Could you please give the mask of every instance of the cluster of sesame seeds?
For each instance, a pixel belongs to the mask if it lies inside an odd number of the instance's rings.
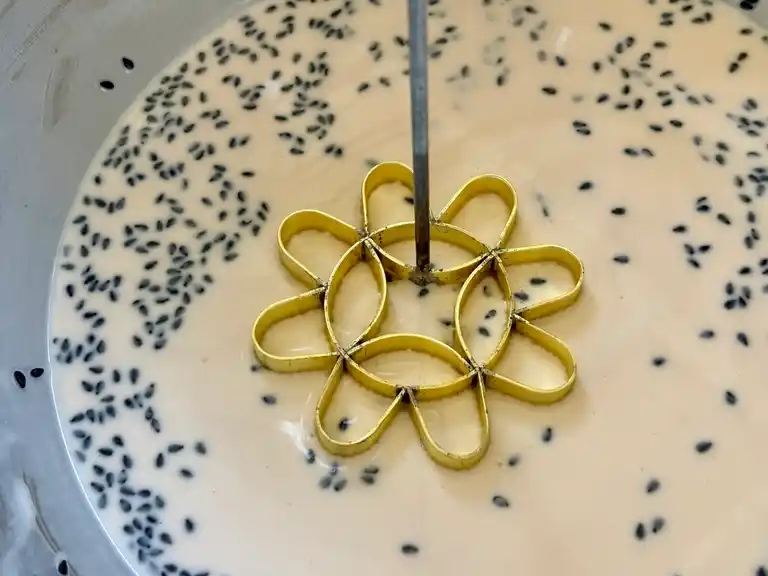
[[[666,527],[666,518],[657,514],[652,516],[649,520],[639,521],[635,524],[633,531],[635,538],[641,541],[650,536],[659,534]],[[647,482],[644,489],[646,495],[651,496],[657,493],[661,490],[662,484],[658,478],[652,477]]]
[[[313,468],[320,467],[322,474],[317,482],[317,486],[321,491],[330,490],[337,493],[346,489],[349,484],[349,477],[346,475],[352,470],[347,466],[342,466],[337,462],[333,461],[329,462],[325,462],[319,459],[315,450],[311,448],[307,448],[303,455],[305,463]],[[379,478],[380,470],[379,465],[373,464],[367,464],[360,470],[358,478],[360,485],[369,487],[375,485]]]
[[[28,377],[35,380],[39,379],[44,375],[45,371],[43,368],[37,367],[26,372],[21,370],[14,370],[12,373],[12,378],[16,386],[21,390],[27,389]]]
[[[659,15],[658,25],[661,27],[671,27],[684,21],[694,25],[701,25],[711,23],[714,19],[714,14],[712,10],[714,4],[714,0],[668,0],[665,2],[662,0],[647,0],[648,4],[656,6],[663,10]]]
[[[693,135],[692,143],[705,163],[712,163],[722,170],[730,170],[732,187],[729,195],[715,199],[705,195],[697,197],[693,205],[694,218],[687,222],[676,223],[672,228],[672,232],[685,238],[682,244],[686,262],[695,269],[702,269],[706,263],[706,256],[717,249],[713,242],[692,239],[698,226],[709,225],[708,221],[697,224],[703,220],[712,219],[716,225],[723,228],[742,248],[742,256],[735,258],[732,275],[723,285],[722,309],[733,312],[750,308],[751,302],[759,295],[768,293],[768,284],[760,280],[768,271],[768,259],[759,252],[762,236],[759,228],[757,203],[764,197],[768,178],[768,165],[764,164],[762,150],[766,145],[765,128],[768,124],[768,117],[760,116],[760,103],[752,96],[744,99],[739,110],[726,112],[726,118],[737,131],[747,137],[746,146],[737,148],[723,138],[710,143],[701,135]],[[731,169],[731,158],[737,155],[746,161],[746,169]],[[749,335],[742,331],[736,331],[735,341],[743,346],[749,346]],[[758,147],[751,146],[752,141],[757,141]]]

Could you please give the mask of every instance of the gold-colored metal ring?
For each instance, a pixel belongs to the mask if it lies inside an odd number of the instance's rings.
[[[479,420],[480,435],[478,446],[473,450],[463,453],[449,451],[441,446],[434,438],[430,432],[422,411],[419,406],[419,401],[411,388],[407,390],[409,395],[408,402],[409,412],[425,450],[433,461],[444,467],[455,470],[465,470],[473,467],[479,463],[487,452],[491,441],[490,421],[487,404],[487,395],[482,373],[474,373],[476,378],[474,388],[477,409]]]
[[[324,282],[298,260],[290,251],[288,247],[291,239],[301,233],[312,230],[329,233],[337,239],[348,245],[352,245],[359,240],[360,235],[357,230],[339,219],[322,212],[314,210],[301,210],[291,214],[282,221],[278,231],[278,246],[280,261],[289,273],[300,282],[310,288],[323,286]]]
[[[490,441],[486,386],[527,402],[543,404],[559,400],[571,390],[576,378],[576,363],[568,347],[559,339],[530,322],[565,308],[576,302],[583,285],[584,269],[577,257],[565,248],[549,245],[524,248],[502,248],[512,234],[517,212],[516,194],[509,182],[499,176],[485,175],[471,180],[457,193],[431,225],[431,238],[463,249],[471,255],[467,263],[433,272],[431,281],[461,285],[454,309],[453,324],[455,349],[435,339],[413,334],[390,334],[378,336],[387,308],[387,276],[396,279],[412,278],[414,268],[393,257],[385,248],[397,242],[414,239],[414,222],[396,223],[374,231],[370,229],[369,198],[377,188],[388,182],[398,182],[413,190],[413,174],[406,165],[388,162],[375,167],[367,175],[362,187],[362,230],[323,213],[306,209],[292,214],[283,221],[278,234],[279,257],[284,267],[303,284],[313,289],[305,293],[269,306],[256,319],[251,333],[255,354],[266,368],[282,372],[322,369],[331,371],[316,408],[315,427],[320,444],[329,452],[341,456],[358,454],[370,448],[383,434],[403,406],[407,407],[426,452],[437,464],[454,469],[465,469],[477,464],[487,451]],[[469,453],[456,453],[443,449],[430,433],[420,407],[420,402],[435,401],[473,389],[479,416],[480,444]],[[332,437],[323,423],[344,373],[349,373],[360,386],[392,400],[378,422],[356,440],[342,441]],[[462,332],[461,314],[471,294],[487,276],[493,276],[501,289],[506,309],[504,328],[498,345],[485,362],[479,362],[473,356]],[[379,304],[373,318],[361,334],[345,347],[333,331],[333,311],[342,282],[355,265],[364,261],[371,267],[380,295]],[[509,378],[494,370],[506,349],[513,329],[557,357],[566,369],[565,382],[552,389],[540,389]],[[458,371],[458,378],[437,384],[404,387],[377,376],[363,366],[364,362],[378,355],[401,350],[411,350],[439,358]],[[291,357],[272,354],[264,348],[263,341],[268,330],[282,321],[318,309],[323,309],[326,335],[331,349],[328,353]],[[517,309],[506,270],[506,266],[547,261],[566,267],[574,278],[574,285],[565,294]],[[335,267],[327,282],[316,276],[290,252],[288,245],[293,236],[308,230],[320,230],[329,233],[350,246]],[[494,194],[502,199],[510,212],[495,244],[492,248],[453,223],[466,204],[481,194]]]
[[[500,176],[489,174],[474,177],[462,187],[452,198],[438,216],[437,221],[448,224],[452,223],[458,215],[471,201],[480,196],[487,195],[493,195],[501,199],[508,209],[508,216],[497,240],[492,248],[500,248],[509,240],[515,225],[517,214],[517,196],[514,188],[510,182]]]
[[[536,303],[522,307],[517,311],[518,315],[530,321],[547,316],[567,308],[576,302],[582,290],[584,279],[584,268],[582,263],[574,253],[563,247],[556,245],[540,245],[527,247],[510,248],[498,251],[498,255],[504,267],[535,263],[554,263],[568,270],[574,282],[573,286],[564,294]]]
[[[252,332],[252,342],[257,359],[264,367],[277,372],[297,372],[329,369],[333,366],[338,356],[336,351],[320,354],[292,356],[277,355],[267,351],[263,345],[264,338],[270,329],[281,322],[304,314],[313,310],[322,310],[324,301],[325,287],[304,293],[298,296],[280,301],[269,306],[259,315],[253,325]]]
[[[344,373],[345,359],[339,358],[332,370],[321,394],[315,411],[314,426],[316,435],[321,446],[330,453],[339,456],[352,456],[360,454],[372,447],[383,435],[401,409],[407,393],[405,389],[401,389],[391,402],[380,419],[367,431],[355,440],[338,440],[329,433],[325,426],[325,418],[340,384]]]

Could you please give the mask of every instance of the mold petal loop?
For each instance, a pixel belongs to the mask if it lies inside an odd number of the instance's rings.
[[[550,404],[562,399],[572,390],[576,379],[576,362],[572,353],[565,343],[548,332],[538,327],[516,314],[513,318],[515,331],[531,340],[532,342],[557,358],[564,368],[565,378],[561,384],[551,388],[543,388],[530,385],[508,377],[493,370],[494,364],[487,365],[483,370],[489,387],[520,400],[534,404]]]
[[[568,308],[578,299],[582,288],[584,277],[584,268],[582,263],[574,253],[563,247],[555,245],[541,245],[537,246],[504,249],[497,253],[504,267],[509,267],[517,265],[545,263],[554,263],[566,269],[570,274],[573,280],[573,285],[563,293],[536,303],[521,307],[517,311],[518,315],[528,320],[534,320]]]
[[[401,390],[396,393],[381,416],[375,424],[356,439],[348,440],[341,440],[330,433],[326,424],[328,412],[332,407],[340,388],[342,378],[346,370],[347,359],[339,358],[335,364],[327,380],[318,402],[315,413],[315,430],[318,440],[323,448],[329,452],[341,456],[355,456],[366,451],[379,441],[403,406],[407,391]]]
[[[512,185],[505,179],[496,175],[488,174],[473,178],[462,187],[447,204],[438,217],[438,221],[450,225],[468,205],[475,199],[485,195],[491,195],[500,199],[507,208],[507,217],[496,240],[490,248],[500,248],[507,242],[513,231],[517,213],[517,200],[516,193]]]
[[[477,446],[467,452],[457,452],[447,449],[437,441],[426,420],[422,406],[414,390],[408,388],[408,406],[410,415],[420,437],[423,446],[432,460],[442,466],[457,470],[467,469],[476,465],[483,457],[487,451],[490,444],[490,428],[485,385],[482,373],[474,373],[474,401],[477,412],[479,434]],[[439,405],[435,409],[440,410]]]
[[[276,302],[265,309],[255,320],[252,330],[252,341],[255,354],[261,364],[271,370],[278,372],[296,372],[318,370],[327,370],[334,366],[338,355],[334,350],[324,353],[308,355],[303,351],[295,355],[283,355],[268,351],[264,345],[265,336],[269,330],[282,322],[323,308],[325,288],[318,288],[295,297]]]
[[[348,224],[325,213],[313,210],[301,210],[291,214],[282,221],[278,233],[278,249],[281,262],[291,275],[308,288],[316,288],[324,285],[325,281],[318,275],[313,272],[292,253],[289,247],[290,240],[304,232],[311,231],[326,232],[341,242],[350,246],[359,240],[359,235],[356,229]]]

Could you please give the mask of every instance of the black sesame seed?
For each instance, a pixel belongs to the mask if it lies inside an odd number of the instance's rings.
[[[401,546],[401,552],[405,555],[415,555],[419,553],[419,547],[411,543],[406,543]]]
[[[345,431],[348,429],[350,425],[350,421],[348,417],[343,417],[339,420],[338,425],[338,429],[341,431]]]
[[[184,521],[184,528],[187,533],[191,533],[195,531],[196,526],[194,521],[190,518],[185,518]]]
[[[124,57],[122,59],[122,63],[126,71],[131,71],[135,68],[135,64],[134,63],[130,58]]]
[[[316,460],[316,454],[314,450],[310,448],[306,450],[305,457],[305,461],[309,464],[314,464]]]
[[[13,372],[13,377],[15,382],[20,389],[24,389],[26,386],[26,377],[21,371],[17,370]]]
[[[418,297],[420,298],[424,297],[429,294],[429,289],[426,287],[421,287],[418,292]]]
[[[485,337],[489,337],[490,336],[490,332],[488,328],[484,326],[480,326],[479,328],[478,326],[478,333],[483,336]]]
[[[520,461],[520,456],[515,454],[516,455],[511,455],[507,460],[507,465],[510,467],[514,467],[518,465]]]
[[[659,367],[663,366],[666,362],[666,358],[659,356],[657,356],[652,359],[652,363],[655,367]]]
[[[545,443],[550,443],[553,438],[553,429],[550,427],[546,427],[543,431],[541,437],[542,441]]]
[[[659,533],[664,527],[666,523],[663,517],[656,517],[652,520],[651,527],[651,531],[655,534]]]
[[[194,474],[190,469],[186,468],[182,468],[179,470],[179,474],[182,478],[189,479],[194,478]]]
[[[649,495],[658,491],[661,485],[660,481],[655,478],[651,478],[648,482],[646,486],[646,491]]]
[[[614,256],[613,261],[620,264],[625,264],[629,263],[630,259],[629,256],[623,254],[619,254],[619,255]]]
[[[695,443],[695,448],[697,452],[702,454],[710,451],[713,446],[713,442],[709,440],[703,440]]]
[[[61,576],[67,576],[69,573],[69,569],[68,562],[65,560],[61,560],[57,565],[57,573]]]
[[[732,405],[736,405],[738,401],[738,397],[737,397],[736,393],[731,390],[726,390],[724,394],[724,397],[727,404]]]
[[[322,477],[318,483],[319,487],[324,490],[329,488],[331,486],[332,482],[333,481],[331,476],[327,475]]]
[[[509,508],[510,504],[509,500],[503,496],[499,495],[494,495],[492,498],[493,505],[499,508]]]
[[[336,492],[340,492],[341,491],[345,488],[347,484],[347,480],[343,478],[342,478],[338,480],[337,480],[333,486],[333,490]]]
[[[278,402],[275,396],[270,394],[266,394],[261,397],[263,404],[268,405],[274,405]]]
[[[646,535],[646,531],[645,527],[643,523],[638,523],[635,528],[634,534],[637,539],[640,540],[644,540]]]
[[[109,91],[113,89],[114,89],[115,86],[113,82],[109,80],[101,80],[99,83],[100,87],[105,91]]]

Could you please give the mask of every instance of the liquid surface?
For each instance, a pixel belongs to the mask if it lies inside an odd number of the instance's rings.
[[[768,58],[765,44],[740,14],[705,1],[439,2],[430,3],[431,200],[435,213],[469,179],[487,171],[507,177],[518,191],[518,224],[509,245],[561,244],[582,258],[587,272],[584,294],[574,307],[537,323],[572,347],[580,367],[576,390],[560,404],[536,408],[491,391],[488,398],[493,438],[487,459],[467,473],[444,470],[429,461],[407,416],[401,414],[378,446],[358,458],[337,460],[323,452],[314,437],[312,419],[326,373],[274,374],[255,363],[250,341],[251,324],[265,306],[307,290],[286,273],[277,259],[277,229],[282,218],[299,209],[319,209],[360,227],[360,184],[370,166],[381,160],[410,161],[405,2],[348,1],[260,3],[200,41],[151,84],[116,126],[86,174],[63,236],[52,289],[50,346],[57,405],[79,478],[107,531],[139,574],[185,574],[197,576],[455,574],[752,576],[768,564],[766,491],[764,350],[768,257],[763,246]],[[388,284],[390,297],[383,332],[419,332],[451,344],[456,285],[423,290],[405,281]],[[378,420],[389,403],[344,377],[326,421],[338,438],[356,439]],[[380,298],[369,268],[359,264],[343,282],[333,328],[344,342],[353,341],[371,319]],[[478,440],[478,420],[472,394],[425,405],[426,419],[437,440],[454,450],[471,450]],[[497,285],[487,280],[471,295],[461,324],[478,359],[495,349],[505,309]],[[564,377],[559,363],[517,334],[498,370],[542,389],[557,386]],[[559,267],[532,265],[509,269],[517,308],[564,293],[573,280]],[[328,351],[321,313],[310,313],[268,333],[270,351]],[[401,352],[369,361],[379,375],[427,385],[453,375],[447,364]],[[345,248],[319,231],[297,237],[290,249],[325,280]],[[507,216],[493,199],[480,198],[454,221],[491,244]],[[386,185],[370,200],[376,226],[410,217],[413,202],[408,190]],[[453,248],[434,247],[434,260],[443,266],[462,260]],[[414,258],[407,245],[391,249],[405,260]]]

